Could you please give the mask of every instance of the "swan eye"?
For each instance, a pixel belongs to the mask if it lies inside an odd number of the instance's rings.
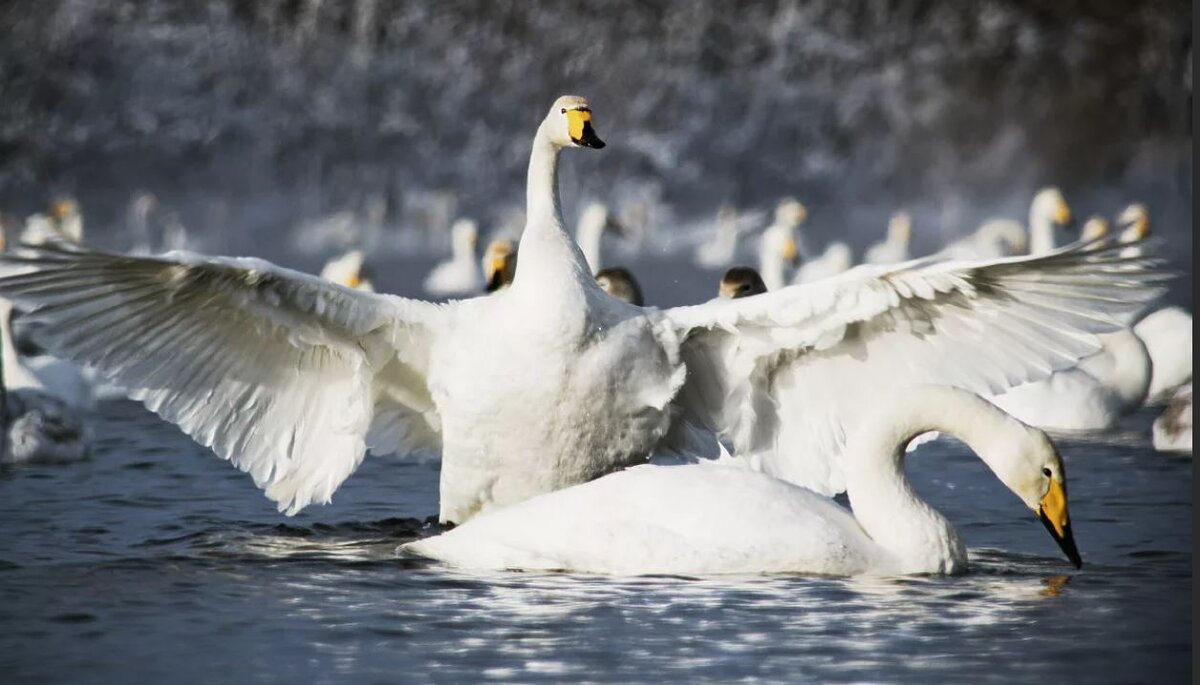
[[[567,111],[568,110],[564,107],[565,108],[561,108],[560,112],[563,114],[565,114]]]
[[[1042,472],[1046,477],[1050,477],[1053,475],[1052,474],[1051,470],[1047,467],[1043,467]]]

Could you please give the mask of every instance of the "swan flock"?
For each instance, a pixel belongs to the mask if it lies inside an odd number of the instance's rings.
[[[38,323],[46,347],[67,360],[97,368],[133,397],[248,474],[282,512],[293,515],[312,503],[326,503],[368,454],[440,453],[440,521],[459,524],[544,495],[566,497],[570,487],[617,488],[606,476],[664,454],[729,453],[761,465],[762,474],[731,477],[730,491],[779,490],[784,500],[832,495],[862,479],[864,449],[846,445],[859,426],[883,410],[880,391],[938,383],[973,393],[996,393],[1073,366],[1102,348],[1096,335],[1111,332],[1162,290],[1155,260],[1114,249],[1058,248],[1039,255],[975,261],[928,259],[865,265],[813,283],[783,287],[760,295],[665,309],[632,305],[607,295],[563,221],[557,185],[561,151],[603,148],[587,100],[567,95],[557,100],[535,132],[528,168],[525,226],[512,284],[487,296],[437,303],[349,288],[252,258],[207,257],[181,250],[154,257],[108,253],[60,243],[24,247],[0,258],[0,291]],[[1039,444],[1026,461],[1051,462],[1054,474],[1010,483],[997,464],[988,463],[1031,508],[1050,506],[1051,530],[1069,555],[1065,482],[1052,449]],[[861,555],[845,568],[886,566],[875,542],[855,538]],[[640,467],[608,478],[658,480],[673,489],[660,467]],[[935,569],[953,572],[962,561],[949,533]],[[827,513],[813,514],[847,536],[863,535],[853,524]],[[724,476],[713,466],[688,466],[705,483]],[[925,568],[921,563],[895,563],[896,569]]]

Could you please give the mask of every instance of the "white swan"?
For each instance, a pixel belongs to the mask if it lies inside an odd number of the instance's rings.
[[[802,260],[793,277],[793,284],[801,284],[817,282],[840,274],[853,267],[853,257],[850,247],[844,242],[836,241],[829,244],[821,255],[807,260]]]
[[[52,203],[48,214],[36,214],[28,217],[20,237],[22,243],[38,245],[54,241],[66,241],[81,245],[83,238],[83,219],[76,200],[69,198],[59,198]]]
[[[776,209],[774,222],[762,232],[759,242],[759,271],[765,284],[772,290],[784,287],[788,283],[786,272],[796,261],[800,254],[796,233],[796,229],[804,220],[808,213],[802,204],[791,198],[783,198]]]
[[[44,323],[43,340],[54,353],[99,367],[153,410],[249,474],[283,512],[295,513],[312,502],[326,502],[370,450],[376,453],[441,452],[440,519],[453,522],[613,472],[699,435],[720,436],[737,453],[792,455],[795,445],[781,438],[776,379],[787,374],[794,400],[786,425],[804,425],[800,442],[817,446],[808,455],[829,461],[798,472],[820,488],[836,487],[840,444],[884,374],[895,383],[934,382],[992,391],[1066,367],[1097,349],[1096,337],[1160,292],[1151,259],[1121,260],[1109,248],[978,263],[922,261],[886,267],[861,267],[817,284],[789,287],[753,297],[662,310],[630,306],[604,294],[562,221],[556,180],[562,148],[601,147],[586,100],[564,96],[553,105],[534,137],[528,176],[526,222],[513,284],[490,296],[438,304],[353,290],[255,259],[211,258],[185,253],[139,258],[58,244],[0,257],[0,292]]]
[[[1134,331],[1145,345],[1152,361],[1151,381],[1148,391],[1148,401],[1152,403],[1165,402],[1177,387],[1190,382],[1192,375],[1192,360],[1193,320],[1191,314],[1179,307],[1166,307],[1153,312],[1134,325]]]
[[[986,222],[973,233],[952,242],[938,253],[942,256],[959,259],[993,259],[1026,253],[1029,248],[1026,230],[1021,223],[1008,219],[994,219]]]
[[[1150,222],[1148,210],[1145,206],[1139,203],[1133,203],[1126,207],[1117,218],[1117,224],[1120,229],[1118,240],[1123,243],[1138,243],[1150,236]],[[1138,244],[1125,249],[1125,254],[1131,256],[1141,255],[1141,248]]]
[[[485,283],[485,291],[489,293],[498,291],[510,285],[515,276],[517,253],[516,245],[513,241],[505,238],[497,238],[490,241],[485,249],[481,264]]]
[[[703,268],[720,268],[730,263],[735,257],[738,239],[742,231],[740,227],[736,211],[731,205],[722,205],[718,210],[715,222],[715,230],[711,238],[696,249],[694,258],[697,265]]]
[[[63,401],[44,392],[36,378],[23,366],[13,346],[10,326],[12,307],[7,301],[0,300],[0,384],[0,463],[19,463],[35,461],[67,462],[82,459],[88,455],[88,441],[85,426],[79,415]]]
[[[459,219],[451,226],[452,254],[451,258],[436,265],[423,282],[426,293],[436,296],[457,296],[478,294],[485,287],[479,269],[476,253],[478,242],[478,228],[475,222],[469,219]]]
[[[889,220],[886,237],[884,241],[876,243],[868,247],[864,254],[864,263],[873,264],[889,264],[902,262],[909,259],[909,249],[912,233],[912,224],[911,217],[905,212],[896,212]]]
[[[1192,450],[1193,406],[1192,399],[1192,384],[1188,383],[1177,388],[1164,411],[1154,422],[1152,428],[1152,438],[1155,449],[1164,452],[1184,452],[1190,454]]]
[[[361,250],[352,250],[342,255],[328,260],[320,272],[320,277],[348,288],[374,292],[373,283],[369,279],[364,277],[364,266],[365,256]]]
[[[960,437],[1013,493],[1040,518],[1070,560],[1081,567],[1070,524],[1065,473],[1060,455],[1046,435],[1007,416],[976,396],[959,390],[928,386],[915,389],[870,412],[846,447],[847,492],[854,514],[824,496],[769,476],[730,465],[705,463],[679,466],[640,466],[489,513],[441,535],[403,545],[400,549],[464,568],[558,570],[608,574],[722,574],[807,573],[827,575],[961,573],[967,569],[968,556],[963,542],[950,523],[917,496],[903,474],[904,446],[916,435],[933,429]]]
[[[604,267],[603,254],[603,237],[610,232],[616,235],[625,235],[625,229],[611,214],[607,206],[600,202],[590,202],[582,211],[577,225],[576,239],[593,273],[597,273]]]

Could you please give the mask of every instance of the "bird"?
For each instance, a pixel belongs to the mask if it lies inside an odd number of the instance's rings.
[[[510,285],[515,275],[517,256],[517,249],[515,244],[512,240],[504,238],[497,238],[490,241],[485,249],[481,264],[485,283],[485,292],[490,293],[495,292]]]
[[[478,240],[478,226],[472,219],[459,218],[451,227],[452,255],[450,259],[437,264],[424,280],[424,288],[427,293],[436,296],[455,296],[474,295],[483,290],[485,284],[482,280],[476,255]]]
[[[727,265],[734,259],[737,249],[737,242],[741,233],[741,229],[736,210],[731,205],[723,204],[718,208],[715,224],[715,230],[711,238],[697,247],[694,258],[696,264],[703,268],[718,268]]]
[[[803,284],[815,282],[841,274],[853,267],[853,256],[850,248],[845,242],[835,241],[827,245],[822,254],[811,259],[803,259],[793,275],[793,284]]]
[[[736,299],[761,294],[768,291],[759,273],[751,267],[745,266],[729,268],[722,277],[718,287],[718,297],[730,299]]]
[[[0,463],[15,464],[34,461],[51,462],[66,462],[77,461],[87,457],[89,452],[89,441],[85,423],[76,410],[61,400],[43,391],[38,382],[23,366],[12,343],[11,328],[12,305],[0,299],[0,413]]]
[[[1150,236],[1150,220],[1147,208],[1142,203],[1132,203],[1125,208],[1118,217],[1116,222],[1121,231],[1118,239],[1125,243],[1136,243]]]
[[[598,274],[604,265],[602,257],[603,237],[610,233],[620,236],[624,236],[626,232],[623,226],[610,212],[607,206],[601,202],[591,202],[586,205],[581,213],[576,230],[576,241],[580,247],[593,273]]]
[[[920,386],[871,410],[846,448],[847,493],[854,513],[822,495],[779,479],[726,462],[677,465],[641,465],[485,514],[445,533],[402,545],[400,551],[471,569],[555,570],[602,574],[732,574],[799,573],[843,576],[964,573],[969,566],[965,544],[951,524],[917,495],[904,475],[904,447],[914,436],[932,429],[959,437],[1040,520],[1074,566],[1083,566],[1071,529],[1064,462],[1049,436],[1006,415],[974,394],[948,387]]]
[[[39,245],[51,241],[68,241],[80,245],[83,240],[83,219],[78,204],[73,198],[62,197],[52,201],[47,214],[36,214],[28,217],[20,237],[20,242],[35,245]]]
[[[1192,315],[1182,308],[1173,306],[1159,309],[1148,314],[1134,325],[1133,330],[1145,345],[1151,360],[1151,378],[1148,390],[1148,402],[1155,404],[1166,402],[1178,386],[1190,383],[1192,376],[1192,354],[1193,322]]]
[[[634,276],[629,270],[623,267],[608,267],[596,273],[595,278],[601,289],[616,299],[641,307],[645,304],[641,288]]]
[[[1040,190],[1035,196],[1030,207],[1028,231],[1030,238],[1030,254],[1046,254],[1053,250],[1058,244],[1057,232],[1071,224],[1071,212],[1060,190],[1054,187],[1047,187]]]
[[[320,277],[351,289],[357,289],[373,293],[374,289],[371,279],[364,277],[364,266],[365,256],[361,250],[352,250],[344,254],[327,261],[320,273]]]
[[[840,449],[879,384],[948,383],[973,391],[1001,389],[1074,364],[1099,348],[1094,334],[1115,330],[1129,313],[1162,292],[1162,276],[1153,257],[1119,258],[1112,249],[1057,251],[1044,256],[976,263],[926,261],[859,268],[815,284],[787,287],[758,296],[661,309],[620,303],[602,290],[562,220],[557,179],[562,151],[603,148],[586,98],[564,95],[550,108],[533,137],[527,178],[526,219],[513,283],[492,295],[439,303],[353,290],[255,258],[213,257],[188,253],[142,258],[60,243],[0,256],[0,294],[46,323],[42,340],[53,353],[101,368],[140,402],[248,474],[284,514],[293,515],[312,503],[327,503],[367,454],[440,452],[439,521],[453,523],[638,464],[696,434],[716,436],[736,455],[755,454],[785,462],[797,444],[813,446],[808,466],[790,471],[818,492],[839,491]],[[774,405],[781,392],[794,397],[785,422]],[[789,443],[779,431],[792,424],[805,428]]]
[[[906,212],[898,212],[893,214],[889,221],[885,240],[871,245],[864,253],[864,263],[873,264],[887,264],[903,262],[909,260],[909,246],[912,234],[912,219]]]
[[[1192,425],[1193,417],[1192,394],[1192,386],[1190,382],[1175,389],[1167,406],[1152,424],[1152,441],[1155,449],[1161,452],[1178,452],[1192,454]]]
[[[1094,246],[1098,246],[1100,241],[1106,238],[1110,232],[1110,226],[1107,220],[1100,216],[1093,216],[1085,221],[1080,231],[1080,241]]]
[[[788,216],[782,206],[777,212],[776,221],[762,232],[759,241],[759,272],[768,289],[773,290],[784,287],[787,283],[786,270],[794,264],[799,255],[795,234],[794,215]]]
[[[951,258],[966,259],[993,259],[1026,253],[1029,249],[1026,228],[1018,222],[1007,219],[994,219],[986,222],[973,233],[952,242],[940,251],[940,255]]]

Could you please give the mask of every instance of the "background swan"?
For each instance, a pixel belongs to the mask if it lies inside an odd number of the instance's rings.
[[[897,384],[932,381],[992,392],[1070,366],[1099,348],[1093,333],[1110,331],[1161,290],[1153,259],[1120,259],[1111,249],[1058,251],[1045,256],[978,263],[925,261],[859,268],[819,283],[784,288],[758,296],[661,310],[621,304],[602,291],[562,221],[556,178],[562,148],[601,147],[586,100],[563,96],[551,107],[534,138],[528,170],[526,223],[513,285],[490,296],[439,304],[352,290],[256,259],[209,258],[187,253],[135,258],[61,244],[0,257],[0,291],[43,323],[48,350],[99,367],[152,409],[252,477],[283,512],[295,513],[312,502],[327,502],[370,450],[376,453],[441,452],[440,519],[455,522],[637,464],[698,434],[720,437],[739,455],[757,455],[822,492],[839,490],[839,449],[883,377]],[[781,415],[781,394],[789,395],[789,411]]]
[[[63,240],[80,245],[83,240],[83,219],[77,202],[71,198],[60,198],[51,203],[48,214],[36,214],[28,217],[20,237],[22,243],[38,245],[53,241]]]
[[[1165,409],[1152,425],[1152,440],[1156,450],[1167,452],[1184,452],[1190,454],[1192,450],[1192,430],[1193,422],[1192,385],[1189,383],[1176,389]]]
[[[1035,196],[1030,207],[1029,218],[1030,254],[1045,254],[1053,250],[1058,244],[1057,231],[1071,222],[1071,212],[1060,190],[1054,187],[1048,187],[1040,190]]]
[[[787,283],[787,271],[795,262],[799,254],[795,236],[795,225],[790,221],[777,221],[762,232],[759,241],[759,271],[765,284],[772,290],[784,287]]]
[[[943,431],[962,439],[1043,523],[1074,565],[1082,566],[1069,521],[1065,470],[1057,450],[1045,434],[1016,421],[977,396],[956,389],[924,386],[895,397],[866,417],[846,447],[847,492],[854,514],[824,496],[777,479],[728,464],[636,467],[484,515],[441,535],[404,545],[399,549],[465,568],[559,570],[612,574],[712,574],[807,573],[841,575],[875,574],[962,573],[968,562],[965,546],[952,526],[914,493],[903,472],[904,448],[914,436],[930,430]]]
[[[718,209],[715,221],[715,229],[712,237],[697,248],[694,257],[696,264],[703,268],[719,268],[728,265],[735,258],[738,239],[741,233],[737,213],[733,207],[727,204],[723,204]]]
[[[342,255],[328,260],[321,271],[320,276],[325,279],[351,289],[358,289],[370,292],[374,291],[372,282],[364,276],[364,253],[360,250],[352,250]]]
[[[902,262],[909,259],[909,247],[912,235],[912,224],[911,217],[905,212],[898,212],[893,214],[889,221],[885,240],[869,246],[864,253],[863,263],[874,264],[888,264]]]
[[[625,229],[612,215],[607,206],[601,202],[592,202],[587,204],[581,213],[577,226],[576,239],[593,273],[597,273],[604,268],[605,263],[603,258],[604,236],[610,234],[625,235]]]
[[[478,228],[476,223],[469,219],[458,219],[451,227],[452,254],[451,258],[436,265],[423,282],[426,293],[436,296],[457,296],[478,294],[484,287],[477,260],[476,253],[478,242]]]
[[[1008,219],[993,219],[984,223],[973,233],[952,242],[938,253],[948,258],[963,259],[993,259],[1026,253],[1029,249],[1028,240],[1025,227],[1021,223]]]
[[[793,284],[802,284],[815,282],[838,275],[850,269],[853,265],[853,256],[850,247],[842,242],[836,241],[829,244],[822,254],[811,259],[802,260],[793,277]]]
[[[1148,401],[1152,403],[1165,402],[1178,386],[1191,382],[1192,376],[1192,363],[1193,319],[1190,313],[1178,307],[1166,307],[1150,313],[1134,326],[1134,331],[1145,345],[1152,361],[1151,380],[1148,390]]]

